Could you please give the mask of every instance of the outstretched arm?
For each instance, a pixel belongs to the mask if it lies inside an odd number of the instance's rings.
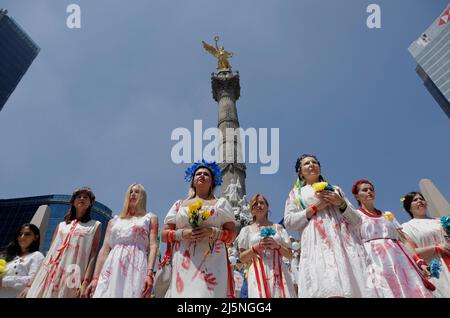
[[[112,228],[113,220],[110,220],[108,223],[103,245],[99,253],[95,267],[94,274],[91,282],[84,292],[82,296],[83,297],[92,297],[92,296],[95,291],[97,284],[99,275],[100,275],[102,269],[107,257],[108,256],[111,249],[109,242],[110,238],[111,228]]]
[[[95,236],[94,237],[90,254],[89,258],[88,265],[84,274],[84,278],[82,280],[81,287],[77,294],[77,297],[86,297],[85,291],[89,284],[89,281],[91,277],[95,264],[95,258],[100,244],[101,236],[101,230],[102,224],[99,224],[99,225],[96,230]]]

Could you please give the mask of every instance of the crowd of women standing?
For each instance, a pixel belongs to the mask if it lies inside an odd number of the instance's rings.
[[[155,269],[158,252],[158,217],[147,211],[147,196],[144,187],[137,183],[132,183],[126,191],[122,211],[108,223],[103,243],[99,251],[101,236],[101,223],[90,218],[90,210],[95,201],[94,192],[86,187],[75,190],[70,201],[71,207],[64,219],[55,230],[49,250],[45,258],[39,251],[40,230],[32,224],[25,224],[20,227],[15,238],[4,251],[4,259],[0,265],[0,297],[55,298],[77,297],[110,298],[147,298],[155,294],[160,297],[205,298],[235,297],[234,275],[227,248],[233,243],[238,246],[240,264],[246,264],[246,284],[249,298],[334,297],[421,298],[450,297],[450,247],[448,233],[440,221],[427,217],[427,203],[419,192],[411,192],[404,196],[403,205],[412,220],[400,225],[391,212],[382,212],[375,207],[375,187],[370,180],[360,179],[353,185],[352,192],[360,208],[354,208],[340,187],[328,183],[322,175],[320,162],[314,155],[306,154],[297,158],[295,183],[286,200],[284,219],[284,227],[269,220],[269,202],[264,195],[255,194],[249,204],[254,222],[237,232],[233,209],[225,198],[217,198],[214,193],[222,178],[219,166],[214,162],[199,161],[185,171],[185,180],[190,183],[187,198],[175,201],[164,219],[160,240],[168,245],[164,256]],[[287,264],[292,256],[291,240],[287,231],[297,231],[302,245],[295,276],[290,275]]]

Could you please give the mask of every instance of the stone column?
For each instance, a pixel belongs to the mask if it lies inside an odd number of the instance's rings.
[[[227,134],[227,128],[233,128],[238,133],[239,124],[236,103],[240,96],[240,89],[239,72],[234,73],[230,70],[221,70],[217,74],[213,73],[211,77],[212,85],[212,92],[214,100],[218,103],[219,108],[218,115],[218,127],[220,130],[223,138],[219,145],[219,160],[223,178],[223,182],[220,188],[220,195],[224,197],[224,192],[230,183],[235,183],[238,179],[241,186],[239,190],[239,201],[246,193],[245,181],[246,175],[246,167],[242,155],[242,147],[240,138],[240,134],[233,135]],[[231,202],[233,206],[237,206],[237,203]]]

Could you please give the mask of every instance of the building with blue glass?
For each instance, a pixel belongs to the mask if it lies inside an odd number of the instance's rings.
[[[441,14],[425,32],[415,41],[409,46],[409,51],[417,63],[416,72],[423,81],[426,88],[450,119],[450,5],[445,9]]]
[[[6,102],[38,54],[40,49],[36,44],[25,32],[14,19],[8,16],[6,10],[0,9],[0,111],[1,111]]]
[[[44,253],[48,251],[52,239],[53,233],[59,223],[63,221],[65,215],[71,207],[70,201],[71,195],[61,195],[56,194],[52,195],[10,199],[4,199],[0,200],[0,247],[5,247],[8,243],[12,241],[17,230],[22,224],[30,222],[35,214],[39,207],[47,205],[50,209],[50,213],[45,233],[45,239],[41,245],[40,250]],[[104,205],[96,201],[91,210],[91,218],[102,222],[102,242],[106,231],[108,221],[112,218],[112,211]]]

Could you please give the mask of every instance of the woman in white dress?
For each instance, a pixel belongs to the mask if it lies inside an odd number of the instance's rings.
[[[351,226],[347,218],[353,217],[353,212],[351,205],[340,188],[333,186],[334,190],[324,190],[319,193],[311,186],[315,183],[325,181],[321,175],[321,168],[318,159],[313,155],[306,154],[299,157],[296,164],[296,171],[298,175],[296,182],[286,201],[284,219],[284,223],[287,229],[299,231],[302,250],[300,259],[298,283],[299,287],[298,294],[300,298],[323,297],[374,297],[373,292],[368,287],[366,281],[366,256],[359,234]]]
[[[281,225],[270,222],[268,218],[269,205],[267,200],[263,195],[257,194],[250,200],[250,209],[253,216],[253,223],[243,228],[236,240],[238,244],[240,252],[240,260],[244,263],[251,262],[248,274],[248,298],[290,298],[295,297],[295,291],[291,276],[287,266],[283,261],[283,257],[290,259],[292,256],[291,243],[288,232]]]
[[[441,224],[439,219],[435,219],[427,217],[427,202],[420,192],[411,192],[404,196],[403,204],[404,208],[412,218],[410,221],[402,224],[402,229],[412,240],[416,245],[415,252],[429,264],[434,259],[440,262],[442,271],[440,272],[439,279],[431,278],[431,282],[436,286],[435,296],[449,298],[450,296],[450,242],[448,237],[445,237],[445,232]]]
[[[214,162],[210,163],[202,160],[186,170],[185,175],[185,180],[191,183],[190,193],[187,199],[176,201],[168,212],[164,221],[164,228],[161,235],[163,242],[167,242],[173,245],[172,270],[172,277],[166,297],[179,298],[215,298],[234,297],[233,282],[233,274],[227,254],[227,245],[235,240],[235,220],[233,210],[227,200],[223,198],[218,199],[214,195],[214,188],[221,184],[221,174],[219,166]],[[199,221],[194,221],[197,214]]]
[[[28,298],[71,298],[80,297],[84,292],[90,280],[95,264],[95,257],[97,253],[101,237],[101,223],[91,219],[90,212],[95,200],[95,196],[89,187],[84,187],[75,191],[72,195],[70,202],[72,205],[63,222],[59,223],[54,233],[51,245],[49,251],[31,284],[31,286],[26,288],[21,292],[21,296],[26,296]]]
[[[369,257],[369,264],[368,279],[380,298],[429,298],[433,297],[431,290],[426,289],[431,287],[427,280],[430,276],[426,263],[415,256],[413,248],[407,236],[399,230],[400,225],[396,220],[393,214],[389,212],[383,213],[379,210],[375,208],[375,192],[373,184],[369,180],[361,179],[356,182],[351,189],[360,207],[356,212],[358,217],[357,221],[354,225],[359,227],[366,252]]]
[[[93,279],[86,291],[86,296],[91,296],[95,298],[149,298],[153,285],[153,270],[158,247],[157,241],[158,221],[156,214],[146,212],[147,196],[144,188],[141,184],[133,183],[128,188],[125,195],[123,209],[120,214],[109,221],[103,245],[98,256]]]
[[[15,298],[26,286],[31,280],[39,268],[44,258],[41,252],[39,252],[40,240],[40,233],[39,228],[32,224],[27,223],[22,225],[19,229],[14,239],[7,247],[5,251],[6,273],[3,277],[0,277],[0,298]]]

